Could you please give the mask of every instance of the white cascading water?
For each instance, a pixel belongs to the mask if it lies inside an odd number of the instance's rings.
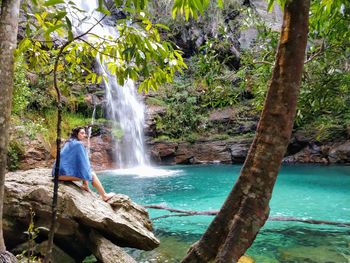
[[[123,132],[121,140],[117,140],[117,161],[121,168],[128,168],[138,166],[146,166],[149,164],[144,150],[143,125],[144,127],[144,106],[136,91],[134,81],[128,80],[123,87],[119,86],[115,78],[111,76],[109,79],[108,83],[105,83],[106,87],[106,94],[108,106],[109,117],[121,126],[114,129],[121,129]]]
[[[88,136],[87,134],[88,141],[87,148],[88,156],[91,157],[91,150],[90,139],[92,135],[92,128],[94,124],[96,111],[96,105],[93,101],[93,104],[94,106],[91,120],[90,125],[88,128]]]
[[[97,59],[100,69],[104,75],[108,77],[108,82],[105,82],[106,91],[107,107],[108,117],[113,120],[115,124],[113,130],[122,129],[122,139],[117,139],[116,152],[117,150],[117,163],[120,168],[140,167],[148,166],[149,162],[145,155],[143,134],[144,120],[144,106],[142,100],[137,92],[133,80],[127,80],[124,86],[119,85],[115,76],[110,74],[106,66]],[[97,1],[92,1],[76,0],[75,3],[80,9],[85,10],[87,14],[93,14],[89,20],[85,20],[83,24],[79,22],[86,15],[78,14],[80,19],[75,19],[71,17],[73,24],[77,31],[77,34],[87,32],[101,17],[100,12],[93,12],[97,7]],[[115,27],[104,24],[102,20],[103,26],[99,24],[94,27],[90,32],[102,37],[111,36],[117,38],[118,32]]]
[[[105,81],[107,105],[107,111],[111,119],[114,120],[115,128],[123,130],[122,140],[117,140],[116,151],[117,149],[117,160],[119,167],[125,169],[116,170],[112,173],[126,175],[136,175],[140,177],[147,177],[170,176],[181,174],[182,170],[170,170],[153,168],[149,165],[149,161],[145,154],[143,133],[144,121],[144,112],[145,108],[141,98],[137,92],[133,81],[129,80],[122,86],[118,85],[115,76],[111,75],[103,64],[96,58],[99,65],[99,69],[104,75],[108,77],[108,82]],[[101,17],[101,13],[94,11],[98,6],[97,1],[89,0],[75,0],[77,7],[86,11],[86,14],[75,13],[76,18],[71,17],[72,24],[75,29],[77,34],[87,32]],[[116,28],[107,24],[97,25],[90,32],[100,36],[112,36],[117,38],[119,33]],[[85,20],[84,16],[94,14],[89,20]],[[84,19],[83,23],[80,22]]]

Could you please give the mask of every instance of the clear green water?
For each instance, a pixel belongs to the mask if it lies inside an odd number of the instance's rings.
[[[213,165],[209,166],[182,166],[160,167],[174,173],[166,176],[153,176],[152,171],[146,176],[139,176],[129,172],[125,176],[121,170],[102,173],[101,180],[108,190],[128,195],[136,202],[140,204],[160,204],[174,208],[200,211],[205,210],[218,210],[232,187],[239,174],[240,166],[232,165]],[[271,202],[271,216],[288,216],[306,219],[324,220],[339,222],[350,222],[350,166],[325,166],[291,165],[282,167],[276,184]],[[258,263],[291,262],[307,262],[324,263],[328,262],[343,263],[350,263],[350,228],[325,225],[316,225],[294,222],[283,222],[269,221],[260,232],[252,247],[247,251]],[[199,238],[214,217],[208,216],[193,216],[189,217],[173,217],[154,220],[155,235],[162,241],[160,247],[150,252],[130,250],[131,255],[139,262],[179,262],[190,245]],[[154,218],[170,212],[149,209],[150,217]]]

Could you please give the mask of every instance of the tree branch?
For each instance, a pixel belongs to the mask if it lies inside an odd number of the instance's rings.
[[[253,61],[254,64],[265,64],[269,65],[274,66],[274,63],[272,63],[268,61]]]
[[[307,59],[304,63],[305,64],[309,63],[311,61],[315,58],[323,53],[325,49],[325,40],[323,40],[321,45],[318,51],[316,52]]]
[[[111,58],[113,58],[117,60],[122,60],[122,59],[115,56],[113,56],[110,54],[105,53],[101,51],[90,43],[84,39],[79,39],[88,45],[99,53],[103,55],[105,55]]]
[[[146,205],[145,208],[163,210],[179,213],[177,214],[170,214],[157,217],[156,217],[151,220],[156,220],[164,218],[173,217],[191,216],[198,215],[208,215],[212,216],[217,214],[218,212],[217,210],[203,211],[199,211],[185,210],[170,208],[166,206],[160,205]],[[333,225],[341,227],[348,227],[350,226],[350,222],[339,222],[329,221],[319,220],[307,219],[303,219],[292,217],[269,217],[268,220],[271,221],[279,221],[298,222],[310,224],[320,224]]]
[[[107,42],[114,42],[114,43],[117,41],[113,40],[107,39],[103,37],[99,36],[94,33],[91,33],[91,32],[87,34],[94,36],[99,39],[101,39]]]

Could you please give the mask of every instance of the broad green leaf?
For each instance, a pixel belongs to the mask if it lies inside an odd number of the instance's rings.
[[[36,17],[40,27],[42,24],[43,26],[44,22],[41,16],[39,15],[41,14],[35,13],[34,16]]]
[[[190,8],[187,6],[183,9],[185,9],[185,18],[187,22],[189,19],[190,12]]]
[[[58,20],[60,20],[67,15],[67,12],[63,11],[64,12],[58,12],[56,16],[54,17]]]
[[[48,35],[46,36],[51,35],[49,34],[64,26],[63,24],[58,24],[60,25],[56,25],[49,28],[48,29],[44,34],[44,35]]]
[[[177,7],[173,7],[172,12],[172,18],[175,19],[178,11],[178,8]]]
[[[149,31],[151,29],[152,25],[150,22],[146,27],[145,29],[147,30],[145,31]]]
[[[218,0],[218,6],[219,8],[223,8],[223,0]]]
[[[204,10],[201,0],[193,0],[193,5],[198,11],[199,9],[199,11],[202,15],[204,14]]]
[[[69,41],[73,41],[74,38],[73,34],[71,30],[69,30],[68,33],[68,39]]]
[[[22,51],[20,52],[25,52],[29,46],[33,45],[32,44],[31,40],[27,38],[25,38],[19,43],[18,50]]]
[[[275,0],[269,0],[267,9],[269,12],[272,11]]]
[[[65,18],[67,25],[68,30],[71,31],[72,29],[72,24],[69,18],[66,16]]]
[[[58,4],[63,4],[66,2],[63,0],[47,0],[46,2],[45,0],[44,6],[50,6]]]
[[[121,6],[123,4],[123,0],[114,0],[114,2],[116,6],[117,7]]]
[[[95,84],[97,77],[96,73],[92,73],[91,82],[91,83]]]
[[[167,26],[162,24],[156,23],[158,24],[153,25],[159,28],[162,28],[166,30],[170,30],[171,29]]]
[[[102,0],[98,0],[98,8],[96,10],[106,15],[110,15],[111,14],[110,11],[104,8],[104,1]]]

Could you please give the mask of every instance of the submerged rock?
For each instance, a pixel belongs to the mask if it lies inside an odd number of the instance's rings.
[[[292,247],[279,250],[280,255],[279,259],[283,262],[303,262],[316,263],[345,262],[343,263],[349,262],[345,255],[326,246],[313,247],[300,246],[296,247]]]
[[[104,202],[94,193],[89,193],[80,189],[77,184],[69,182],[59,184],[58,201],[58,210],[57,227],[54,244],[77,261],[81,261],[88,255],[93,254],[102,262],[132,262],[131,258],[120,248],[126,246],[146,250],[151,250],[158,246],[159,242],[152,232],[152,224],[145,209],[134,203],[126,195],[115,195],[108,203]],[[25,234],[31,221],[31,210],[35,213],[33,220],[34,225],[39,231],[35,240],[38,244],[47,238],[48,230],[50,226],[53,185],[50,169],[36,169],[6,174],[4,208],[4,233],[7,245],[10,250],[29,240]]]

